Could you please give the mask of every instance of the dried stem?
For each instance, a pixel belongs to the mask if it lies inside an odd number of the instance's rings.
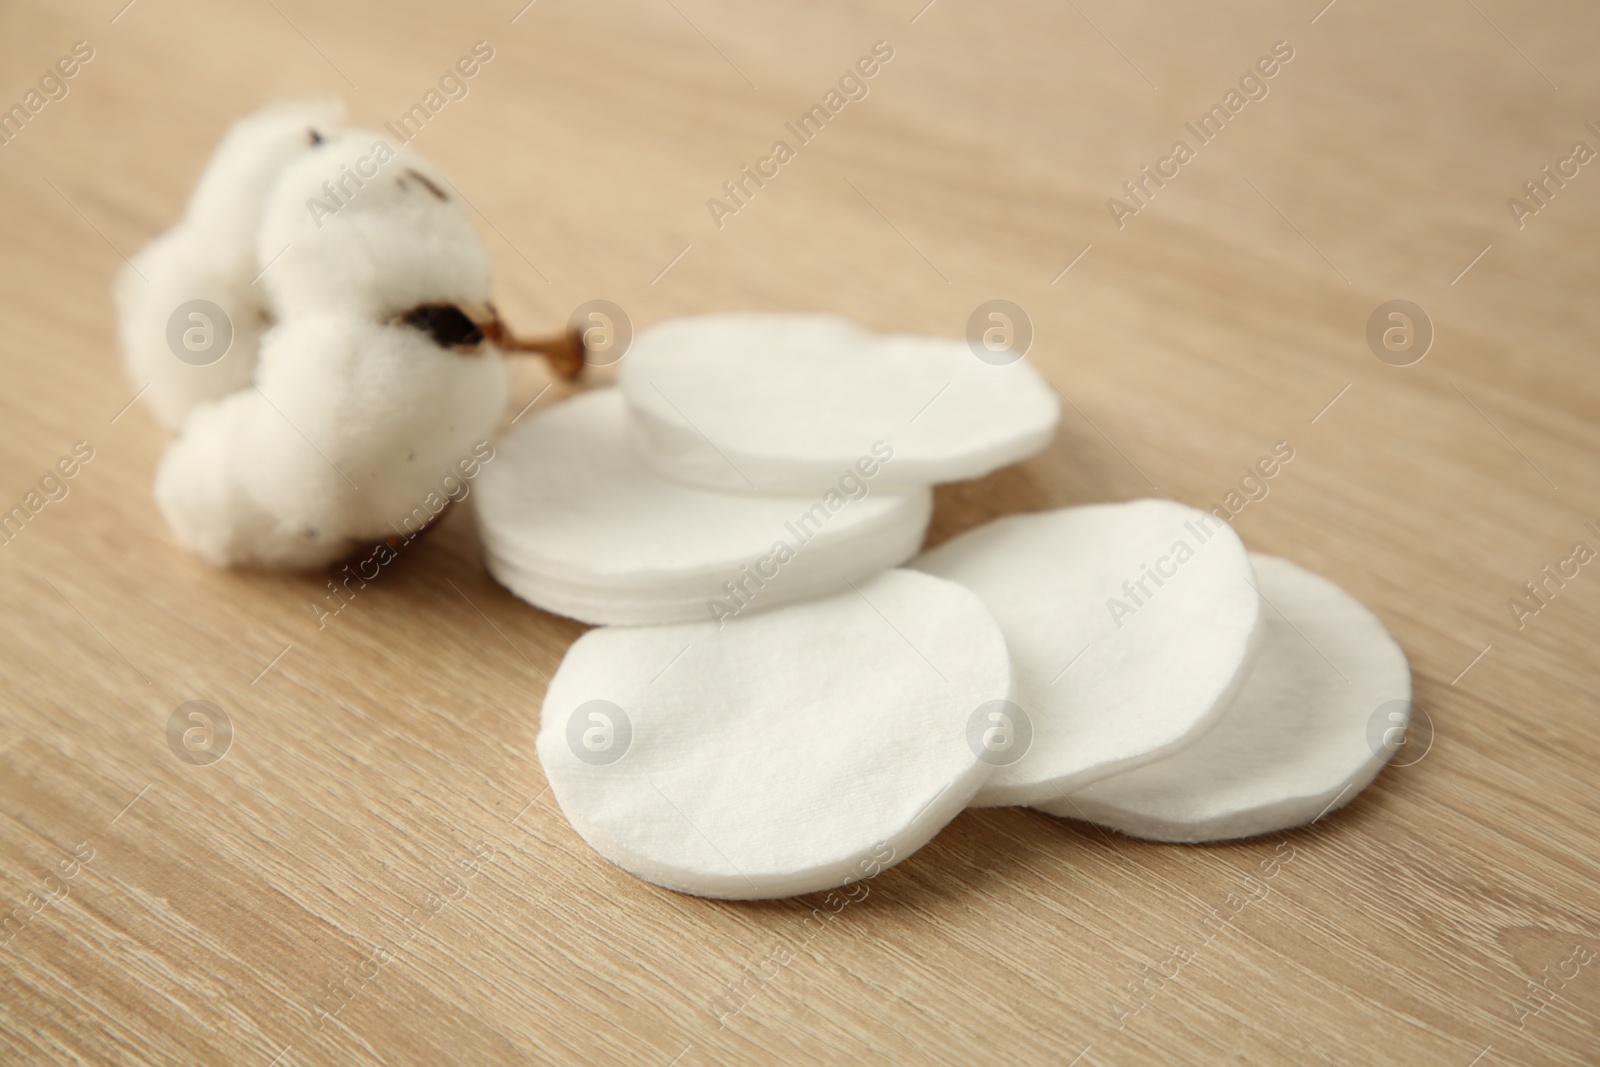
[[[585,367],[585,347],[582,332],[575,328],[555,336],[531,339],[518,337],[496,316],[493,321],[483,326],[485,337],[498,348],[507,352],[533,352],[544,356],[555,374],[564,380],[571,381],[579,377]]]

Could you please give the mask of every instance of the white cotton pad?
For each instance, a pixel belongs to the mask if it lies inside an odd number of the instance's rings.
[[[962,340],[874,335],[842,318],[826,315],[732,314],[679,319],[654,326],[637,336],[618,377],[629,405],[641,454],[662,473],[690,483],[745,492],[814,492],[824,490],[842,468],[877,450],[883,459],[880,485],[914,487],[977,477],[1040,451],[1052,437],[1060,415],[1056,393],[1026,361],[997,366],[979,359]]]
[[[499,457],[482,475],[475,497],[489,569],[503,585],[535,606],[590,623],[651,624],[725,619],[802,598],[834,593],[910,558],[920,546],[931,511],[931,493],[926,487],[888,492],[877,482],[878,464],[841,464],[827,490],[807,497],[730,493],[700,488],[663,478],[641,460],[628,441],[628,412],[618,389],[588,392],[527,418],[498,444]]]
[[[268,322],[266,290],[253,283],[259,271],[255,239],[270,189],[287,166],[316,152],[323,141],[335,135],[340,108],[335,101],[272,105],[236,123],[216,149],[196,187],[181,221],[141,250],[119,274],[114,288],[125,371],[129,382],[163,426],[174,430],[193,407],[249,385],[256,363],[259,335]]]
[[[870,876],[919,849],[966,804],[990,769],[967,740],[969,719],[985,705],[1005,700],[1010,683],[1007,651],[998,627],[978,599],[958,586],[913,571],[889,571],[840,594],[730,621],[720,629],[712,623],[591,630],[572,645],[546,692],[536,746],[551,788],[572,826],[599,854],[644,879],[680,892],[734,899],[783,897],[821,890]]]
[[[912,566],[960,583],[977,594],[998,620],[1011,650],[1020,712],[1006,723],[999,766],[974,803],[981,806],[1043,803],[1096,780],[1153,761],[1196,739],[1232,700],[1252,664],[1262,609],[1248,555],[1234,530],[1213,515],[1168,500],[1142,500],[1004,517],[967,533],[920,557]]]
[[[1374,779],[1399,743],[1409,719],[1411,688],[1407,658],[1376,617],[1336,585],[1281,558],[1252,554],[1264,607],[1262,648],[1256,665],[1237,698],[1208,733],[1173,756],[1091,785],[1055,802],[1036,805],[1055,815],[1086,819],[1141,838],[1174,842],[1224,840],[1273,832],[1307,823],[1348,802]]]

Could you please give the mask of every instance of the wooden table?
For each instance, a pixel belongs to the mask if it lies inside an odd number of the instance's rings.
[[[1600,1060],[1595,762],[1600,565],[1581,566],[1536,612],[1509,605],[1580,542],[1600,549],[1597,166],[1571,161],[1574,141],[1600,150],[1600,9],[1576,3],[1114,5],[1103,0],[997,8],[962,0],[777,6],[658,0],[355,4],[101,1],[11,5],[0,16],[0,102],[17,101],[81,39],[94,55],[0,152],[0,509],[19,503],[79,440],[94,454],[1,551],[0,899],[23,915],[0,946],[0,1061],[123,1063],[1146,1063],[1577,1064]],[[487,576],[464,508],[320,628],[311,609],[329,576],[217,572],[173,545],[148,492],[164,438],[119,372],[108,286],[124,258],[174,221],[206,156],[230,121],[270,98],[336,93],[371,127],[397,119],[480,39],[494,56],[412,143],[447,169],[479,214],[506,317],[528,331],[556,326],[583,300],[612,299],[639,325],[708,309],[827,309],[881,328],[958,336],[983,300],[1014,300],[1037,332],[1031,356],[1069,400],[1058,441],[1035,461],[938,492],[931,542],[1011,512],[1156,494],[1211,507],[1281,440],[1295,455],[1232,520],[1247,543],[1331,576],[1376,610],[1412,658],[1419,707],[1434,729],[1349,808],[1301,832],[1216,847],[1156,847],[1021,809],[969,812],[805,941],[814,899],[733,905],[674,895],[613,869],[576,837],[547,791],[533,744],[544,684],[582,627],[519,603]],[[191,766],[168,749],[167,720],[191,699],[223,708],[234,730],[225,759]],[[805,144],[786,130],[881,40],[893,51],[854,100]],[[1367,339],[1369,317],[1399,298],[1424,308],[1434,338],[1380,361]],[[737,206],[721,190],[782,139],[795,156]],[[543,385],[532,366],[518,374],[518,407]]]

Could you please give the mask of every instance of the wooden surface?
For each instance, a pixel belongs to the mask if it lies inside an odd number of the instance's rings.
[[[0,898],[27,918],[0,946],[0,1061],[124,1063],[1146,1063],[1574,1064],[1600,1061],[1595,763],[1600,567],[1586,566],[1520,627],[1507,602],[1580,541],[1599,549],[1597,307],[1600,165],[1584,166],[1520,231],[1505,201],[1600,121],[1599,10],[1584,4],[1438,3],[1045,4],[714,5],[706,0],[539,0],[447,5],[95,1],[0,10],[0,100],[14,101],[81,38],[96,54],[0,156],[0,505],[9,509],[80,439],[95,456],[0,554]],[[1281,439],[1295,457],[1233,521],[1246,542],[1331,576],[1376,610],[1410,655],[1433,747],[1311,830],[1219,847],[1154,847],[1020,809],[969,812],[806,941],[814,899],[737,905],[677,896],[615,870],[584,846],[551,800],[532,745],[545,681],[582,628],[520,604],[488,578],[464,508],[319,629],[311,610],[327,576],[216,572],[173,546],[148,492],[164,437],[119,375],[107,286],[125,256],[170,224],[227,123],[267,99],[334,92],[372,127],[398,117],[480,38],[496,55],[413,144],[444,166],[480,213],[503,311],[523,330],[552,327],[588,298],[615,300],[637,325],[708,309],[830,309],[879,328],[957,335],[982,300],[1015,300],[1038,332],[1032,357],[1069,399],[1058,441],[1034,462],[938,492],[933,542],[1001,513],[1158,493],[1210,507]],[[895,50],[869,89],[719,230],[705,204],[880,39]],[[1105,202],[1150,164],[1280,39],[1295,57],[1120,230]],[[1380,363],[1364,339],[1372,310],[1398,297],[1419,302],[1437,329],[1427,358],[1406,368]],[[177,705],[198,698],[222,707],[235,728],[225,759],[192,767],[168,750],[165,727]],[[520,405],[541,385],[534,367],[519,382]]]

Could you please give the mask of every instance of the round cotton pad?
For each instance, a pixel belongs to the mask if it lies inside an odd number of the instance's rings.
[[[1090,782],[1154,760],[1197,738],[1233,698],[1251,666],[1261,609],[1247,552],[1232,529],[1211,514],[1166,500],[1144,500],[1006,517],[970,531],[920,558],[912,566],[959,582],[975,592],[995,615],[1009,644],[1016,678],[1015,701],[1020,707],[1007,755],[976,800],[977,805],[1034,804],[1057,799]]]
[[[695,484],[746,492],[814,492],[824,490],[844,468],[874,454],[882,461],[879,485],[920,486],[977,477],[1038,452],[1051,440],[1060,414],[1056,393],[1032,367],[1020,360],[999,366],[979,359],[962,340],[873,335],[845,319],[824,315],[737,314],[678,319],[655,326],[638,335],[618,377],[632,413],[641,452],[662,473]]]
[[[499,443],[497,456],[481,475],[475,496],[489,569],[502,584],[538,607],[595,624],[648,624],[727,619],[802,598],[833,593],[910,558],[920,546],[931,511],[931,490],[883,491],[875,464],[842,466],[826,490],[810,496],[774,496],[711,491],[666,479],[647,466],[628,443],[628,413],[617,389],[586,393],[533,416]]]
[[[1222,840],[1268,833],[1307,823],[1346,803],[1374,779],[1397,746],[1409,721],[1411,686],[1407,658],[1376,617],[1334,584],[1278,557],[1252,555],[1264,607],[1262,648],[1256,665],[1237,698],[1208,733],[1173,756],[1096,783],[1055,802],[1037,805],[1052,814],[1087,819],[1141,838],[1175,842]]]
[[[967,740],[969,719],[981,708],[1006,698],[1011,679],[1000,629],[976,597],[958,586],[914,571],[892,570],[841,594],[731,621],[720,629],[711,623],[641,628],[602,628],[585,633],[569,650],[545,694],[537,749],[551,788],[573,828],[600,854],[640,877],[680,892],[735,899],[781,897],[822,890],[872,875],[913,853],[963,808],[990,769]]]

